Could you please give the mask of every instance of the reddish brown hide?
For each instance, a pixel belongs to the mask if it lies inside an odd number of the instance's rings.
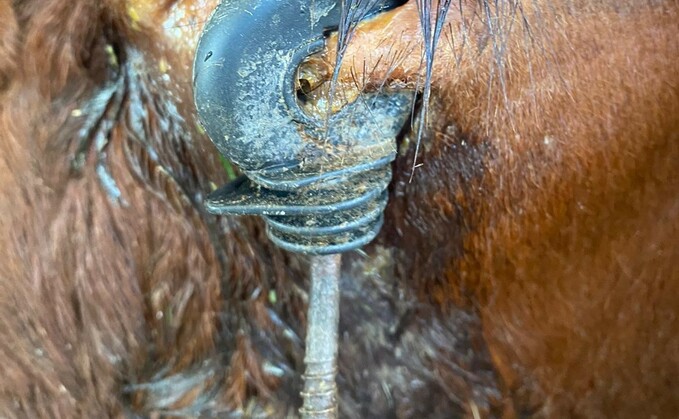
[[[348,254],[344,268],[339,380],[342,414],[347,417],[677,417],[679,413],[679,303],[679,268],[679,59],[679,7],[676,1],[538,1],[528,2],[465,2],[451,8],[437,54],[428,124],[413,180],[409,183],[416,136],[406,134],[395,169],[385,228],[377,242],[361,253]],[[278,417],[295,416],[300,396],[307,281],[305,259],[278,251],[265,240],[260,222],[247,218],[214,218],[201,209],[203,194],[227,178],[214,148],[195,125],[190,90],[190,67],[195,38],[216,1],[28,1],[0,3],[0,245],[4,262],[0,266],[0,417],[88,417],[171,414],[232,413]],[[418,81],[421,39],[414,2],[362,26],[346,54],[340,80],[343,92]]]

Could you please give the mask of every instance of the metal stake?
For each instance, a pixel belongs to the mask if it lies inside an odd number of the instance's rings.
[[[337,387],[335,381],[337,369],[339,307],[339,280],[341,260],[341,254],[331,254],[333,255],[315,256],[311,258],[311,287],[307,316],[306,351],[304,361],[306,367],[304,375],[303,405],[300,412],[303,419],[333,419],[338,417]]]

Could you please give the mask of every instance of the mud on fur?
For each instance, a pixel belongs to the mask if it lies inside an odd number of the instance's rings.
[[[377,243],[349,257],[343,269],[339,381],[342,415],[352,417],[678,416],[679,406],[675,393],[678,360],[677,295],[679,113],[679,8],[675,1],[457,2],[449,6],[433,56],[425,49],[417,4],[411,2],[355,28],[336,78],[338,96],[386,85],[430,86],[431,94],[416,163],[417,128],[405,135],[392,184],[386,225]],[[215,1],[142,2],[30,1],[0,3],[0,243],[4,259],[0,272],[0,357],[4,378],[0,384],[0,413],[8,417],[74,417],[223,414],[294,416],[298,405],[306,300],[306,261],[269,246],[259,222],[246,218],[215,218],[202,211],[202,194],[226,178],[216,151],[196,126],[189,92],[192,45]],[[325,59],[334,69],[337,47],[331,38]]]

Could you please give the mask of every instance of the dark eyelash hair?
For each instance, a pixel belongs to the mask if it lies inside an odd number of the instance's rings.
[[[422,89],[422,105],[420,109],[415,158],[413,162],[413,171],[417,162],[417,158],[430,96],[432,71],[436,47],[440,38],[448,10],[451,4],[451,0],[416,0],[420,18],[420,24],[424,41],[424,47],[422,60],[425,66],[425,76],[424,83],[420,86],[418,82],[418,90]],[[358,22],[365,18],[367,13],[375,7],[380,0],[341,0],[342,11],[338,34],[337,53],[330,94],[330,103],[334,96],[336,83],[343,57],[354,33]],[[433,19],[431,13],[434,1],[436,1],[436,14]]]

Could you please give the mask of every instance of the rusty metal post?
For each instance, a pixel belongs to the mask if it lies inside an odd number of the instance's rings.
[[[304,383],[304,390],[302,391],[303,405],[300,412],[303,419],[332,419],[337,417],[338,409],[336,378],[337,366],[339,310],[339,282],[341,259],[340,253],[331,255],[315,256],[311,258],[311,289],[309,301],[307,323]]]

